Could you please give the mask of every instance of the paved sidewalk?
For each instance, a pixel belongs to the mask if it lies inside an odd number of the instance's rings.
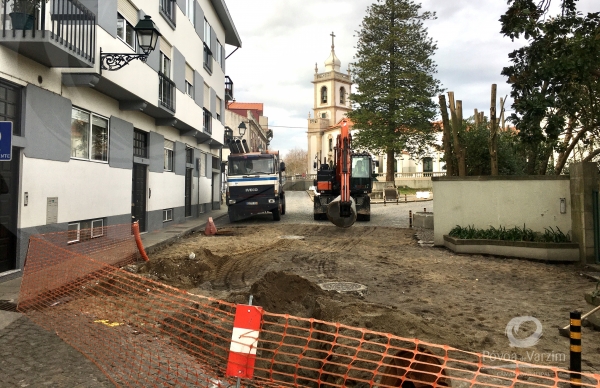
[[[34,324],[27,316],[13,311],[18,299],[21,283],[21,277],[0,283],[0,388],[15,387],[99,388],[115,386],[93,363],[69,345],[62,341],[57,335]],[[142,240],[147,251],[151,252],[163,245],[171,243],[187,234],[203,230],[210,216],[215,221],[228,213],[225,205],[223,209],[207,212],[198,218],[170,226],[158,231],[142,234]]]

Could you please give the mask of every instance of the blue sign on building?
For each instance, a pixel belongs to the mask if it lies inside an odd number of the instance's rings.
[[[12,122],[0,122],[0,161],[11,161],[12,153],[12,133],[13,135],[12,126]]]

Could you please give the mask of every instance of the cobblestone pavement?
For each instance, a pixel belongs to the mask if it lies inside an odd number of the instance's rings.
[[[416,212],[425,210],[433,212],[433,201],[424,201],[401,203],[371,204],[371,220],[368,222],[356,222],[353,226],[377,226],[407,228],[409,227],[409,210]],[[328,221],[314,221],[313,214],[313,203],[306,191],[286,191],[286,214],[281,217],[281,223],[288,224],[312,224],[333,225]],[[273,219],[271,213],[266,213],[253,216],[249,218],[236,222],[235,225],[250,225],[272,223]],[[217,222],[217,226],[231,225],[227,217],[223,217]]]
[[[0,387],[37,387],[92,388],[115,387],[110,381],[95,365],[76,350],[64,342],[55,334],[47,331],[34,323],[26,316],[22,316],[0,331]]]

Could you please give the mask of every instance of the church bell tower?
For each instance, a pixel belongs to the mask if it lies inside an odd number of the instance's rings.
[[[320,74],[317,64],[315,64],[315,72],[313,81],[314,93],[313,117],[308,119],[308,141],[309,173],[316,173],[313,164],[317,160],[317,166],[325,160],[330,161],[332,152],[331,142],[335,143],[335,139],[328,129],[336,124],[345,117],[347,112],[351,110],[349,99],[352,84],[349,69],[347,74],[340,72],[341,62],[335,53],[334,35],[332,31],[332,42],[330,55],[325,62],[325,71]]]

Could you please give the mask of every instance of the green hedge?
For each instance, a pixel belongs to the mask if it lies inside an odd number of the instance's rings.
[[[517,241],[545,242],[562,243],[572,242],[569,233],[565,234],[557,226],[555,231],[552,227],[545,228],[544,233],[534,231],[524,225],[523,228],[515,227],[508,229],[504,227],[495,228],[491,226],[487,229],[478,229],[473,226],[462,227],[457,225],[449,232],[449,236],[460,239],[489,239],[494,240]]]

